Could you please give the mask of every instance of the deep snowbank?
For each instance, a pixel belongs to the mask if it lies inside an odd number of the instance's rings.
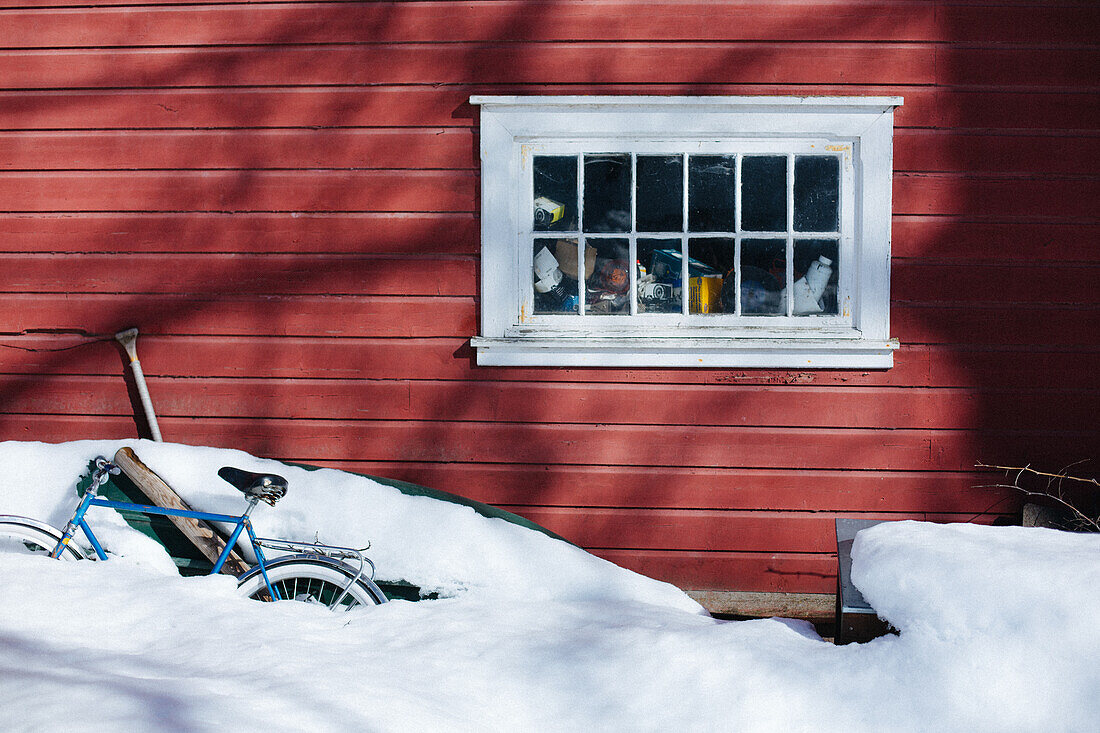
[[[246,504],[238,491],[216,475],[220,467],[230,465],[250,471],[278,473],[289,480],[288,494],[273,508],[261,502],[251,516],[258,535],[311,541],[316,537],[332,545],[366,547],[381,580],[402,580],[447,597],[470,589],[532,599],[629,600],[700,612],[700,606],[675,587],[628,571],[566,543],[505,521],[481,516],[469,507],[419,496],[411,496],[361,476],[330,469],[308,470],[232,450],[132,440],[124,441],[83,441],[60,444],[0,442],[0,464],[11,467],[0,493],[0,514],[22,514],[62,526],[77,505],[76,481],[96,455],[112,457],[119,447],[130,446],[195,509],[236,515]],[[174,566],[156,543],[130,530],[114,510],[94,507],[88,519],[110,550],[174,572]]]
[[[902,632],[867,644],[836,647],[819,639],[805,623],[776,620],[725,623],[652,601],[648,584],[634,598],[583,591],[586,572],[558,568],[555,545],[487,540],[481,553],[522,551],[542,557],[489,558],[491,567],[548,567],[575,580],[541,585],[562,591],[533,598],[490,591],[493,577],[511,579],[518,570],[481,571],[484,585],[439,601],[395,602],[338,616],[302,603],[260,604],[237,597],[232,577],[184,579],[146,562],[146,547],[107,563],[61,563],[42,558],[0,553],[0,731],[54,731],[60,721],[78,721],[81,730],[452,731],[947,731],[1092,732],[1100,715],[1100,537],[1043,530],[904,522],[880,525],[857,536],[853,574],[861,590]],[[51,458],[53,462],[21,477],[31,492],[58,492],[99,448],[85,443],[40,453],[41,446],[0,445],[0,457]],[[179,471],[220,461],[189,450],[177,468],[142,445],[137,451],[175,484]],[[53,499],[22,497],[19,501],[51,510]],[[0,511],[14,511],[10,497],[0,497]]]

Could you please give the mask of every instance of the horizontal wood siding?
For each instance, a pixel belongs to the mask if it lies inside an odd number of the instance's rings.
[[[1098,79],[1100,8],[1095,2],[832,0],[696,2],[174,2],[5,0],[0,12],[0,441],[128,437],[144,430],[113,332],[139,326],[139,352],[165,437],[413,481],[510,508],[624,566],[694,589],[831,593],[835,575],[835,516],[991,522],[1009,519],[1020,503],[975,462],[1059,467],[1098,455],[1100,297]],[[478,368],[468,341],[477,331],[479,296],[479,137],[471,94],[751,94],[904,96],[896,115],[891,330],[903,345],[888,371]]]

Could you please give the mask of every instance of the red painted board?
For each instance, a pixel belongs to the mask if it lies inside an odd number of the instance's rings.
[[[1092,344],[1095,334],[1100,332],[1100,309],[1060,305],[1019,307],[993,305],[987,306],[951,306],[895,301],[891,308],[891,334],[907,344],[953,344],[994,347],[1003,345],[1070,348]]]
[[[200,294],[225,293],[260,296],[298,294],[327,295],[376,295],[473,296],[477,290],[477,261],[471,257],[428,256],[416,257],[303,254],[235,255],[183,255],[161,253],[116,255],[0,254],[0,292],[43,293],[148,293]]]
[[[67,10],[49,8],[13,11],[7,14],[5,32],[0,32],[0,45],[7,47],[80,47],[149,45],[160,46],[295,43],[397,43],[406,42],[626,40],[651,41],[736,40],[917,41],[942,39],[933,4],[826,2],[797,2],[778,5],[753,2],[701,3],[619,2],[511,2],[319,3],[312,2],[175,7],[164,5],[150,7]],[[952,18],[957,24],[967,21],[966,15]]]
[[[670,551],[606,550],[593,550],[595,554],[628,569],[674,584],[684,589],[703,590],[709,589],[754,592],[810,593],[835,593],[837,565],[835,554],[733,553]]]
[[[936,48],[928,44],[794,43],[642,43],[583,42],[523,44],[498,43],[232,46],[145,49],[65,50],[0,50],[0,88],[14,89],[231,86],[250,85],[524,83],[624,84],[630,83],[932,84],[937,79]],[[1076,82],[1075,66],[1086,59],[1078,52],[1035,57],[1049,63],[1028,73],[1028,84]],[[958,55],[955,76],[985,78],[968,66],[985,62],[985,58]]]
[[[159,426],[168,441],[237,448],[253,453],[307,462],[345,459],[429,462],[466,462],[630,466],[649,465],[748,468],[935,471],[970,471],[978,461],[1000,465],[1037,464],[1065,466],[1100,449],[1099,433],[1004,430],[985,432],[957,430],[876,430],[783,428],[549,425],[388,421],[319,421],[164,418]],[[53,441],[133,435],[132,418],[16,415],[0,417],[0,439]],[[659,446],[662,452],[639,450],[639,446]]]
[[[1087,31],[1100,22],[1095,5],[1059,3],[1048,7],[1029,4],[941,4],[926,2],[854,2],[850,0],[809,0],[779,4],[750,1],[721,3],[601,2],[480,2],[354,3],[308,2],[230,6],[215,4],[197,6],[178,0],[131,8],[126,0],[99,0],[97,9],[60,10],[56,8],[87,4],[82,0],[9,0],[2,5],[28,8],[8,12],[8,32],[0,36],[3,46],[84,46],[267,43],[293,38],[299,42],[448,42],[478,40],[540,41],[569,40],[765,40],[940,41],[968,43],[1085,44],[1095,39]]]
[[[893,212],[902,215],[963,215],[1002,218],[1042,217],[1049,219],[1083,220],[1095,222],[1096,216],[1094,202],[1100,195],[1100,179],[1092,178],[1019,177],[985,177],[948,174],[904,174],[895,174],[893,182]]]
[[[203,295],[122,294],[112,295],[16,294],[0,298],[0,333],[39,330],[66,330],[92,334],[110,335],[136,323],[147,334],[265,335],[288,336],[361,337],[368,336],[419,337],[471,335],[476,331],[473,299],[460,297],[344,296],[237,296],[231,283]]]
[[[471,128],[368,128],[165,130],[0,131],[0,170],[248,169],[476,169],[479,164],[477,137]]]
[[[811,470],[533,465],[332,461],[324,465],[354,472],[387,477],[433,487],[495,505],[661,508],[703,508],[764,511],[901,512],[929,512],[963,514],[969,517],[990,512],[1016,512],[1024,498],[1017,491],[997,487],[997,483],[1007,483],[1003,474],[986,472],[958,472],[844,471]]]
[[[720,95],[743,94],[774,95],[873,95],[904,96],[904,105],[895,111],[895,123],[899,128],[914,127],[1023,130],[1091,130],[1100,111],[1100,97],[1090,92],[1028,90],[988,88],[963,89],[904,85],[900,81],[874,85],[837,85],[765,83],[685,82],[673,84],[622,84],[580,85],[576,84],[404,85],[281,87],[122,89],[40,90],[0,91],[0,129],[47,129],[368,126],[469,127],[476,121],[476,110],[467,103],[473,94],[605,94]]]
[[[476,254],[480,250],[478,217],[473,213],[422,212],[412,213],[281,213],[243,212],[230,213],[192,212],[184,213],[91,213],[69,214],[42,213],[0,214],[0,252],[103,252],[114,253],[141,252],[348,253],[373,254]]]
[[[415,128],[371,127],[367,128],[162,130],[65,130],[0,132],[0,170],[263,169],[323,168],[328,169],[477,169],[479,162],[477,135],[472,128],[434,127]],[[1100,138],[1078,134],[1038,135],[899,128],[894,136],[894,165],[896,171],[978,173],[1092,175],[1100,152]]]
[[[935,387],[958,387],[987,390],[1010,389],[1095,390],[1100,353],[1091,345],[1061,348],[992,346],[987,348],[903,345],[895,354],[895,366],[889,370],[861,371],[842,370],[680,369],[520,368],[476,367],[466,338],[327,338],[236,336],[165,336],[143,331],[140,338],[143,367],[148,377],[224,377],[483,380],[502,382],[552,382],[600,384],[779,385]],[[0,373],[109,375],[124,373],[126,363],[111,331],[94,334],[38,333],[0,336]],[[144,324],[140,318],[126,325]]]
[[[0,207],[9,212],[79,211],[165,211],[196,212],[279,211],[471,212],[477,209],[478,177],[473,171],[318,171],[138,171],[0,172]]]
[[[783,512],[747,512],[703,510],[628,509],[505,507],[581,546],[593,549],[614,549],[721,552],[827,553],[836,551],[835,516],[819,513]],[[889,519],[927,521],[942,523],[965,521],[970,517],[922,512],[914,514],[899,513],[889,515]],[[991,523],[995,517],[987,515],[975,519],[976,523]]]
[[[1012,262],[1053,264],[1062,261],[1095,264],[1100,263],[1100,249],[1092,245],[1100,235],[1100,222],[1013,221],[973,220],[964,216],[945,217],[941,216],[897,215],[893,217],[891,251],[895,262],[900,258],[924,258],[959,263],[984,262]]]
[[[563,383],[325,379],[286,380],[255,377],[232,379],[150,377],[149,391],[156,395],[157,413],[163,416],[364,420],[388,419],[611,425],[634,425],[644,416],[645,425],[943,429],[1000,429],[1008,425],[1018,429],[1089,431],[1100,409],[1100,391],[1046,389],[1023,390],[903,389],[876,387],[748,386],[573,384]],[[15,414],[87,414],[130,415],[134,407],[122,380],[115,376],[92,377],[0,375],[0,412]]]

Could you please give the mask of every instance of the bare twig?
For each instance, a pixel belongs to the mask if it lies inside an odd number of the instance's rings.
[[[991,485],[987,488],[998,488],[1011,489],[1030,497],[1040,497],[1054,502],[1070,511],[1077,525],[1089,531],[1100,532],[1100,515],[1094,517],[1082,511],[1077,504],[1066,498],[1063,485],[1066,480],[1095,486],[1100,490],[1100,480],[1080,477],[1065,472],[1059,473],[1046,472],[1031,468],[1030,465],[1021,467],[1001,466],[979,463],[975,465],[980,468],[1000,470],[1010,473],[1016,473],[1012,485],[1000,484]],[[1026,474],[1047,480],[1045,489],[1038,491],[1029,490],[1020,485],[1021,479]]]

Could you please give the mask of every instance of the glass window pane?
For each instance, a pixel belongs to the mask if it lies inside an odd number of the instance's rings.
[[[637,239],[637,256],[638,278],[637,286],[638,300],[637,313],[682,313],[682,288],[680,256],[681,241],[677,239]]]
[[[577,193],[577,158],[573,156],[535,156],[533,160],[534,218],[533,225],[534,231],[577,231],[578,198]]]
[[[553,240],[540,238],[534,240],[533,263],[534,314],[576,313],[579,311],[578,284],[576,277],[578,262],[576,239]]]
[[[647,232],[679,232],[683,230],[683,156],[640,156],[636,159],[637,185],[636,204],[637,230]]]
[[[689,314],[713,314],[725,312],[734,313],[735,301],[731,298],[728,303],[729,311],[723,301],[725,274],[731,279],[735,277],[736,249],[735,239],[730,238],[706,238],[693,238],[689,240],[689,291]]]
[[[807,232],[837,232],[839,225],[839,159],[831,156],[798,156],[795,160],[794,193],[794,227],[796,231]]]
[[[786,273],[786,241],[779,239],[747,239],[742,241],[740,296],[743,315],[786,315],[785,293]]]
[[[838,315],[838,287],[839,271],[838,244],[836,240],[817,240],[808,239],[794,241],[794,273],[795,281],[793,285],[792,311],[794,315]]]
[[[607,154],[603,155],[586,155],[584,159],[583,230],[587,232],[629,232],[631,227],[630,214],[630,196],[632,184],[630,156],[625,154]]]
[[[787,161],[786,156],[745,156],[742,161],[742,229],[746,231],[762,231],[785,232],[787,228],[787,187],[786,183]]]
[[[694,155],[689,157],[689,167],[688,180],[689,230],[693,232],[735,232],[735,180],[736,156],[710,156]]]
[[[587,249],[594,252],[592,270],[588,272],[586,260],[586,300],[585,313],[592,315],[630,315],[630,306],[629,241],[625,239],[589,239]]]

